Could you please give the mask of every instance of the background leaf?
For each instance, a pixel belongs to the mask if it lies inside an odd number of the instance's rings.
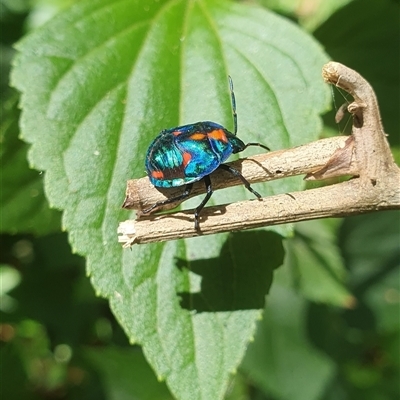
[[[0,229],[2,233],[13,233],[22,232],[38,234],[43,234],[58,231],[60,227],[61,214],[57,211],[49,209],[48,203],[43,192],[42,173],[30,169],[26,158],[28,146],[18,138],[19,131],[18,126],[19,112],[17,108],[17,99],[15,95],[2,105],[2,122],[0,126],[0,142],[1,146],[0,153],[1,181],[0,202],[2,206],[2,211]]]
[[[283,262],[281,237],[261,231],[246,234],[222,235],[139,247],[124,252],[115,239],[118,222],[130,215],[121,209],[126,179],[143,176],[146,147],[161,129],[204,119],[217,121],[231,128],[232,120],[227,75],[233,76],[239,115],[239,136],[245,141],[261,141],[276,149],[290,147],[316,139],[321,126],[318,114],[327,108],[328,92],[320,77],[321,66],[326,62],[326,57],[314,41],[290,22],[256,7],[225,2],[207,1],[194,2],[168,1],[150,3],[132,0],[118,1],[95,0],[79,3],[27,37],[18,46],[19,54],[15,61],[13,83],[22,93],[22,135],[32,146],[28,155],[34,167],[45,171],[45,189],[51,205],[63,210],[63,221],[74,250],[87,257],[87,269],[98,294],[107,297],[115,314],[132,342],[140,343],[146,356],[159,378],[165,378],[175,397],[197,399],[222,398],[228,384],[229,375],[239,364],[263,307],[263,300],[272,281],[272,271]],[[264,195],[300,189],[303,184],[299,178],[259,185],[258,190]],[[221,203],[249,196],[243,187],[217,192],[213,202]],[[227,294],[219,304],[221,290]],[[289,233],[288,229],[278,228],[280,233]],[[245,292],[253,285],[253,293]]]
[[[269,296],[264,315],[264,319],[260,322],[255,340],[250,346],[241,367],[246,376],[267,394],[279,399],[315,400],[320,399],[327,385],[333,377],[335,372],[335,367],[332,361],[324,354],[313,346],[307,336],[307,326],[304,322],[307,318],[307,301],[294,293],[287,288],[290,284],[291,279],[287,269],[281,268],[275,275],[274,285]],[[290,385],[285,384],[290,381]]]
[[[101,377],[102,382],[105,387],[105,395],[107,399],[112,400],[172,400],[173,399],[165,385],[157,381],[152,371],[149,367],[139,349],[121,349],[114,347],[110,347],[103,349],[85,349],[84,353],[84,357],[95,365]]]
[[[353,307],[355,300],[346,287],[346,282],[347,272],[341,256],[339,247],[335,243],[337,224],[335,220],[329,220],[325,219],[305,222],[296,224],[295,234],[293,238],[286,243],[287,257],[285,264],[290,270],[292,281],[292,285],[302,293],[304,297],[312,301],[322,302],[343,307]]]
[[[307,0],[258,0],[259,3],[270,9],[288,16],[299,21],[299,24],[309,30],[314,29],[324,22],[331,14],[353,0],[325,0],[322,2],[310,2]]]
[[[321,304],[310,304],[308,312],[308,329],[310,340],[333,360],[337,366],[337,372],[331,386],[340,392],[345,391],[351,399],[371,399],[378,398],[389,399],[398,397],[398,385],[397,372],[399,368],[399,342],[400,322],[398,316],[400,300],[400,282],[399,245],[398,247],[400,213],[396,211],[389,212],[368,214],[344,219],[339,235],[339,242],[346,267],[349,272],[350,289],[357,299],[357,306],[346,310],[329,308]],[[328,387],[324,399],[330,400],[339,398]]]
[[[314,35],[325,47],[332,58],[360,72],[365,79],[372,85],[377,96],[385,132],[389,134],[388,138],[391,144],[399,146],[400,138],[397,134],[400,121],[398,110],[400,106],[400,97],[399,92],[400,78],[397,72],[400,68],[400,59],[398,49],[398,38],[400,34],[400,28],[398,16],[400,9],[398,2],[389,0],[373,0],[368,3],[368,7],[364,7],[365,3],[359,0],[351,2],[336,12],[321,26],[315,30]],[[326,119],[326,123],[332,125],[334,118],[330,113]],[[338,107],[344,102],[340,96]]]

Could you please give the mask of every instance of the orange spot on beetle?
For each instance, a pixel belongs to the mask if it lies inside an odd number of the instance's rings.
[[[156,179],[163,179],[164,177],[164,173],[161,171],[159,171],[155,170],[151,172],[152,177]]]
[[[191,141],[192,140],[201,140],[205,139],[206,135],[203,133],[195,133],[190,136]]]
[[[183,158],[183,165],[186,166],[190,161],[192,157],[190,153],[189,152],[185,152],[182,154]]]
[[[228,141],[225,132],[221,129],[216,129],[208,133],[208,137],[215,140],[221,141],[225,143],[229,142]]]

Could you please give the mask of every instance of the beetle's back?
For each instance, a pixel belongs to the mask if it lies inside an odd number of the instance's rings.
[[[199,180],[211,173],[234,152],[241,151],[240,147],[244,146],[243,142],[220,125],[209,121],[186,125],[163,131],[154,139],[149,148],[146,157],[146,169],[150,180],[153,185],[159,187],[173,187],[185,185]]]

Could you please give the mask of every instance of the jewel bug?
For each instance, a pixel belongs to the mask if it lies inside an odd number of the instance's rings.
[[[238,170],[223,163],[231,154],[240,152],[250,146],[258,146],[270,151],[267,146],[259,143],[245,143],[237,137],[237,122],[236,103],[232,80],[229,75],[229,82],[234,128],[233,133],[216,123],[209,121],[199,122],[164,130],[153,140],[148,149],[146,156],[145,166],[150,181],[155,187],[166,188],[185,186],[182,194],[156,203],[141,212],[146,215],[157,208],[166,204],[182,201],[190,195],[194,182],[204,179],[207,194],[195,210],[194,216],[195,230],[199,230],[199,214],[212,195],[213,191],[210,178],[210,174],[218,168],[226,170],[240,179],[246,188],[258,198],[262,198],[260,194],[254,190]]]

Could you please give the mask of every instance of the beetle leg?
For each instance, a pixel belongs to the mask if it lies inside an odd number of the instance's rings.
[[[177,202],[182,201],[189,196],[193,186],[193,183],[192,183],[185,185],[185,189],[183,193],[177,196],[164,200],[156,202],[155,204],[148,208],[142,211],[143,214],[149,214],[153,210],[164,205]]]
[[[195,215],[194,213],[195,221],[195,230],[199,230],[199,215],[204,206],[206,205],[212,195],[213,192],[210,177],[211,176],[207,175],[204,178],[205,185],[207,190],[207,193],[205,197],[200,204],[195,210]]]
[[[261,195],[251,187],[249,182],[243,176],[240,172],[232,167],[225,164],[220,164],[219,168],[223,169],[231,173],[235,176],[239,178],[247,189],[252,193],[258,198],[260,199],[261,197]]]

